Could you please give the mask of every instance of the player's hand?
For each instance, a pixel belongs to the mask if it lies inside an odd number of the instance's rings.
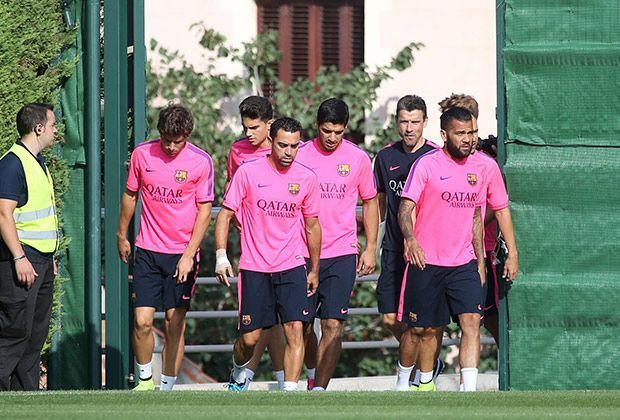
[[[312,271],[307,274],[307,296],[309,297],[315,294],[318,288],[319,282],[318,277],[318,273],[316,272],[312,272]]]
[[[38,275],[35,270],[28,258],[23,258],[15,261],[15,267],[17,278],[19,283],[25,286],[29,289],[31,288],[35,280]]]
[[[184,283],[187,281],[187,277],[189,273],[193,271],[194,267],[194,258],[183,254],[179,260],[177,264],[174,276],[177,284]]]
[[[357,266],[357,272],[358,276],[362,276],[370,274],[374,272],[376,265],[376,250],[371,248],[366,248],[360,257]]]
[[[122,237],[117,237],[117,246],[119,254],[120,259],[125,263],[128,263],[128,260],[131,253],[131,246],[129,242],[126,238]]]
[[[410,238],[405,241],[404,254],[405,260],[410,263],[414,265],[422,270],[425,268],[425,255],[424,251],[419,244],[415,238]]]
[[[59,271],[58,266],[57,260],[56,257],[53,257],[53,272],[54,276],[58,276]]]
[[[216,277],[219,282],[227,287],[231,287],[227,277],[234,277],[232,266],[227,257],[225,249],[217,249],[216,252],[216,264],[215,269]]]
[[[513,281],[517,279],[518,273],[518,258],[516,255],[512,256],[509,254],[505,262],[504,267],[503,273],[502,277],[507,281]]]

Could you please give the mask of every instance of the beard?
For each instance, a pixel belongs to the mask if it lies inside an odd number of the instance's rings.
[[[447,141],[446,142],[446,147],[449,154],[455,159],[463,159],[470,155],[472,150],[471,146],[469,147],[465,150],[459,148],[455,145],[449,140]]]

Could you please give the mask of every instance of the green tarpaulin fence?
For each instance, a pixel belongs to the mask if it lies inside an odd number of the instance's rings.
[[[563,1],[510,0],[505,2],[504,64],[506,136],[507,140],[505,171],[520,254],[520,277],[510,290],[508,306],[510,388],[520,390],[543,389],[591,389],[620,388],[620,308],[620,151],[620,2],[607,0]]]

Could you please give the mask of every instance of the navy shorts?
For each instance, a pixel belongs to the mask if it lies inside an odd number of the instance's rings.
[[[484,315],[498,315],[498,303],[499,299],[498,274],[497,272],[498,266],[493,264],[494,257],[493,256],[492,251],[487,251],[487,255],[485,260],[486,264],[486,274],[485,293],[482,295],[486,296],[484,310]]]
[[[311,297],[314,316],[321,319],[335,319],[346,320],[348,316],[349,303],[356,277],[357,255],[346,255],[320,260],[319,286],[315,295]]]
[[[174,276],[177,264],[183,254],[167,254],[136,248],[135,253],[131,298],[135,307],[150,307],[168,309],[179,307],[189,308],[191,299],[195,288],[195,282],[198,269],[198,262],[196,257],[193,271],[189,273],[185,283],[178,284]]]
[[[251,331],[261,328],[269,328],[279,322],[284,323],[295,321],[309,322],[311,318],[311,305],[307,295],[307,281],[305,265],[275,273],[265,273],[247,270],[240,270],[238,286],[239,315],[238,328],[242,331]]]
[[[381,257],[381,273],[378,279],[376,290],[378,307],[378,311],[383,314],[390,313],[397,313],[400,297],[401,290],[406,264],[402,251],[394,251],[383,249]]]
[[[482,287],[476,261],[473,260],[466,264],[454,267],[449,267],[426,265],[425,269],[421,270],[413,265],[408,265],[406,271],[406,280],[401,291],[401,301],[398,314],[398,319],[416,327],[439,327],[449,324],[451,313],[456,316],[463,313],[475,313],[482,314]]]

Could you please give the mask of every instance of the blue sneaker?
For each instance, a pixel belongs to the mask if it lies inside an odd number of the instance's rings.
[[[232,391],[237,392],[247,391],[250,383],[250,381],[246,379],[244,382],[240,383],[235,381],[233,378],[232,371],[231,374],[227,388],[228,391]]]

